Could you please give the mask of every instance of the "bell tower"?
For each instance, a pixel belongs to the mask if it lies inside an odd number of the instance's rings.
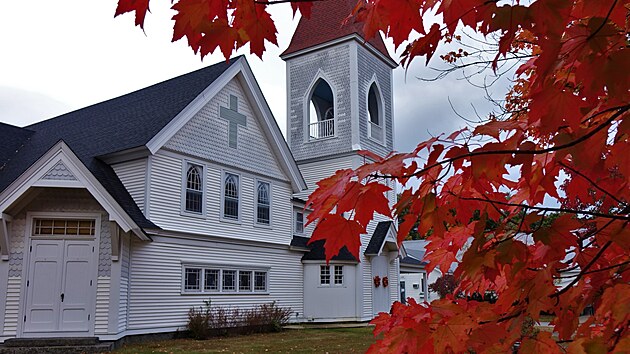
[[[341,24],[351,11],[357,0],[330,0],[313,2],[311,18],[300,20],[289,46],[280,57],[286,62],[287,93],[287,138],[289,145],[309,187],[309,191],[298,196],[304,198],[314,190],[317,181],[332,174],[338,169],[358,167],[364,159],[356,153],[360,150],[369,150],[381,156],[388,154],[393,148],[392,69],[398,66],[390,57],[380,34],[366,41],[362,31],[362,24]]]

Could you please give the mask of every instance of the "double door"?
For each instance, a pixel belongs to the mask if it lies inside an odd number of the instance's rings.
[[[94,304],[96,281],[94,268],[96,263],[95,240],[50,239],[32,239],[29,249],[29,255],[28,276],[26,284],[26,297],[23,332],[24,336],[57,336],[63,334],[68,335],[85,336],[93,334]]]

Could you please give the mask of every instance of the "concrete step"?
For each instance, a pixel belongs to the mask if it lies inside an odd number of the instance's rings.
[[[84,346],[95,345],[99,343],[98,337],[61,337],[59,338],[15,338],[7,339],[4,343],[4,347],[45,347],[68,346]]]
[[[78,354],[101,353],[113,351],[113,343],[98,343],[100,344],[88,345],[60,346],[41,346],[29,347],[25,346],[19,347],[0,347],[0,354],[73,354]]]

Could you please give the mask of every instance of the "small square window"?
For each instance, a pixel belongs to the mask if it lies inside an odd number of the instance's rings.
[[[223,271],[222,284],[222,290],[225,291],[235,291],[236,289],[236,279],[237,271],[235,270],[225,270]]]
[[[190,291],[199,291],[201,282],[201,268],[185,268],[185,284],[184,289]]]
[[[254,272],[254,291],[267,291],[267,272],[260,272],[256,271],[258,272]]]
[[[219,289],[219,273],[220,273],[218,269],[205,269],[204,290],[209,291],[218,291]]]
[[[322,265],[321,267],[320,265],[320,284],[323,285],[330,285],[331,281],[330,267]]]
[[[252,289],[252,272],[250,271],[239,271],[239,291],[244,292],[250,292]]]

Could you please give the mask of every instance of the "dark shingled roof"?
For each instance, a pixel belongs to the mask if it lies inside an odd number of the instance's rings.
[[[28,143],[28,139],[34,132],[30,130],[9,125],[4,123],[0,123],[0,173],[4,170],[5,166],[10,162],[24,144]]]
[[[400,260],[401,264],[405,264],[419,267],[424,266],[429,263],[422,261],[421,261],[411,256],[407,256]]]
[[[304,254],[301,261],[310,260],[321,261],[325,261],[325,257],[324,240],[319,240],[307,245],[307,244],[310,239],[311,238],[298,236],[294,236],[291,242],[291,246],[294,247],[308,249],[309,251]],[[345,246],[340,250],[338,255],[332,258],[333,261],[348,261],[357,262],[357,260],[348,250]]]
[[[154,224],[145,218],[111,167],[97,157],[133,148],[144,146],[205,89],[240,57],[230,59],[230,63],[222,62],[148,87],[143,89],[22,128],[4,125],[0,127],[0,157],[3,168],[0,168],[0,190],[4,190],[29,167],[59,141],[63,140],[136,223],[142,228],[159,228]],[[7,152],[17,151],[13,156],[6,157]]]
[[[378,223],[368,245],[365,250],[364,254],[369,255],[373,255],[378,254],[381,249],[386,237],[389,230],[393,222],[394,221],[383,221]]]
[[[325,0],[313,2],[311,17],[308,19],[302,17],[299,22],[288,48],[280,55],[283,56],[311,47],[338,39],[354,33],[358,34],[361,38],[366,39],[362,29],[364,23],[350,23],[342,25],[343,21],[352,11],[357,2],[356,0]],[[366,41],[387,58],[391,59],[379,32],[373,37]]]

